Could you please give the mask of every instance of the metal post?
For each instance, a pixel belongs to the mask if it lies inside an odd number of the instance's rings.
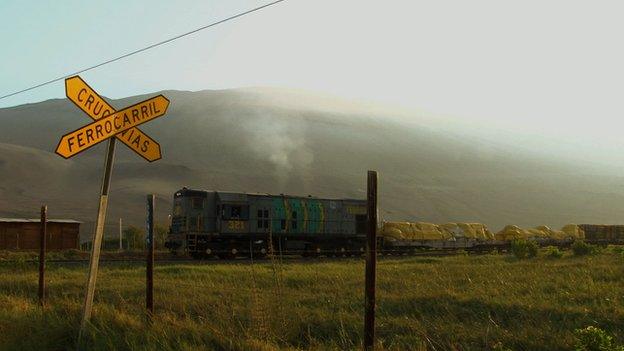
[[[377,223],[377,171],[368,171],[367,180],[367,234],[366,257],[365,290],[365,318],[364,341],[364,350],[374,350],[375,332],[375,311],[376,307],[375,298],[375,289],[377,250],[377,241],[376,237]]]
[[[116,138],[109,139],[105,163],[105,168],[102,185],[97,218],[95,229],[93,236],[88,276],[84,303],[83,308],[83,313],[79,336],[79,340],[91,317],[94,294],[98,269],[101,245],[105,222],[111,176],[114,159]]]
[[[40,229],[40,243],[39,266],[39,283],[38,290],[39,302],[41,306],[45,306],[45,261],[47,229],[47,206],[41,206]]]
[[[122,218],[120,218],[119,221],[119,251],[121,251],[123,250],[122,239]]]
[[[154,213],[154,202],[155,196],[152,194],[147,196],[147,237],[146,244],[147,248],[146,277],[146,306],[148,318],[151,320],[154,312],[153,299],[153,277],[154,255],[154,219],[153,221]]]

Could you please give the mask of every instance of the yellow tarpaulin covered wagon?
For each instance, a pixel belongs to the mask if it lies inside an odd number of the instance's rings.
[[[500,231],[495,234],[495,239],[500,241],[523,240],[527,240],[531,234],[526,230],[519,227],[515,225],[507,225]]]
[[[478,223],[448,223],[439,225],[425,222],[383,222],[380,234],[381,236],[397,240],[445,240],[462,239],[487,240],[493,240],[494,236],[484,224]]]
[[[556,230],[544,225],[528,229],[524,229],[514,225],[508,225],[494,235],[497,240],[509,241],[514,240],[545,239],[561,240],[572,239],[584,239],[584,234],[582,230],[579,226],[573,224],[569,224],[564,226],[561,230]]]
[[[412,223],[408,222],[383,222],[380,232],[380,236],[397,240],[447,240],[452,237],[446,232],[440,229],[438,225],[432,223],[420,222],[416,222]]]

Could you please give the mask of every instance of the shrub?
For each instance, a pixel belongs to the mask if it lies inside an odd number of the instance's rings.
[[[575,241],[572,245],[572,250],[574,255],[577,256],[587,255],[596,253],[599,249],[594,245],[589,244],[582,241]]]
[[[608,252],[613,253],[619,255],[624,255],[624,246],[620,245],[609,245],[607,249]]]
[[[624,346],[619,346],[614,343],[613,337],[603,330],[593,326],[588,326],[587,328],[575,330],[576,341],[575,350],[580,351],[624,351]]]
[[[558,248],[553,246],[550,246],[546,248],[546,256],[550,258],[560,258],[563,256],[563,252]]]
[[[128,250],[141,250],[145,248],[145,233],[143,229],[132,225],[123,230],[123,236],[126,240],[128,244]]]
[[[520,259],[532,257],[536,257],[539,251],[539,247],[537,243],[533,241],[519,240],[514,240],[511,244],[511,250],[515,257]]]
[[[536,257],[538,254],[539,250],[539,246],[536,242],[530,241],[528,243],[527,241],[528,255],[530,257]]]

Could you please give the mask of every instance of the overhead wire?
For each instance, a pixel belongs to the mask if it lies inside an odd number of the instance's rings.
[[[97,68],[123,59],[140,53],[165,44],[195,33],[215,26],[249,14],[280,3],[287,0],[277,0],[246,11],[237,14],[215,22],[206,25],[185,33],[173,37],[150,45],[102,62],[64,75],[44,82],[33,86],[0,96],[0,100],[26,92],[64,79],[73,76],[92,70]]]

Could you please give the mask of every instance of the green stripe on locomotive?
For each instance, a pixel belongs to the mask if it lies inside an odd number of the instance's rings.
[[[289,199],[291,212],[290,221],[291,229],[290,227],[292,233],[305,233],[304,222],[304,206],[303,201],[295,198]]]
[[[282,197],[274,197],[272,200],[273,213],[272,222],[272,229],[274,233],[290,233],[295,234],[299,233],[312,234],[320,234],[324,232],[326,216],[325,209],[321,201],[314,199],[306,199]]]
[[[307,204],[306,204],[308,224],[307,225],[307,231],[310,233],[317,233],[318,231],[318,222],[319,218],[318,213],[318,209],[315,200],[307,200]]]
[[[274,233],[282,232],[281,225],[281,220],[286,218],[286,213],[284,205],[284,201],[280,198],[273,198],[272,201],[274,215],[272,221],[271,227]]]

